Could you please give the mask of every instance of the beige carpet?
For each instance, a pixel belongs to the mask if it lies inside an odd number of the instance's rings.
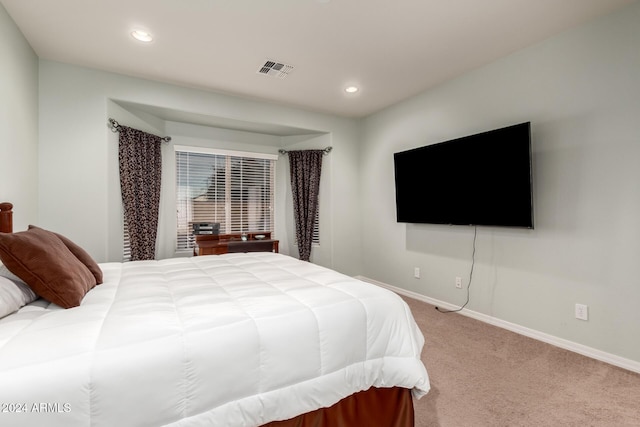
[[[458,314],[441,314],[431,305],[405,297],[425,337],[425,345],[422,357],[430,376],[431,390],[428,395],[415,402],[416,427],[507,426],[640,426],[640,375],[484,323]]]

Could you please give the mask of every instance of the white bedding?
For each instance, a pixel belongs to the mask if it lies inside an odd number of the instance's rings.
[[[405,302],[391,292],[313,264],[275,253],[251,253],[122,263],[101,264],[105,281],[87,294],[80,307],[64,310],[39,300],[0,320],[0,425],[23,426],[205,426],[255,426],[332,405],[345,396],[372,386],[383,387],[399,386],[412,389],[415,397],[422,397],[429,389],[429,377],[419,358],[424,340]]]

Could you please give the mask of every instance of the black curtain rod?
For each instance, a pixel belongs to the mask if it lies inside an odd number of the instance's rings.
[[[332,149],[332,147],[330,146],[323,149],[322,148],[322,152],[323,150],[325,155],[330,153]],[[283,149],[279,149],[278,152],[283,155],[287,154],[289,151]]]
[[[116,133],[118,132],[120,128],[120,124],[115,120],[109,117],[108,121],[111,128],[112,132]],[[171,141],[171,137],[169,136],[165,136],[167,137],[160,137],[161,140],[165,142],[169,142]]]

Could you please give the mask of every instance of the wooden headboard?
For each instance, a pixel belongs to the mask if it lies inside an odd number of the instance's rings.
[[[0,232],[7,233],[13,233],[13,223],[12,219],[13,211],[12,213],[13,204],[6,202],[2,202],[4,203],[0,203]]]

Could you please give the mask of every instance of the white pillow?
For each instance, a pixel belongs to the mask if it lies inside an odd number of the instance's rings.
[[[16,311],[25,305],[37,300],[37,295],[25,283],[12,273],[2,264],[0,264],[0,319]]]

